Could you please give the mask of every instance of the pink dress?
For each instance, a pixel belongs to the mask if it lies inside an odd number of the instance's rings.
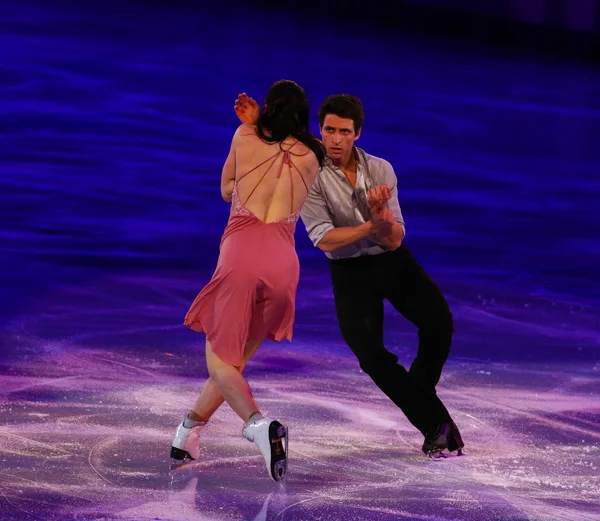
[[[299,262],[295,247],[294,233],[301,209],[281,221],[266,223],[257,218],[240,200],[237,188],[238,179],[234,187],[229,221],[222,237],[218,262],[212,278],[194,300],[184,319],[184,325],[198,332],[205,332],[214,353],[227,364],[238,366],[242,364],[245,345],[249,339],[256,340],[267,338],[276,341],[284,339],[292,340],[295,311],[295,299],[299,276]],[[291,175],[293,166],[297,174],[302,176],[293,163],[289,151],[280,151],[266,161],[272,160],[270,167],[278,161],[278,156],[283,155],[278,175],[282,173],[284,164],[288,164]],[[253,169],[249,173],[262,165],[265,161]]]

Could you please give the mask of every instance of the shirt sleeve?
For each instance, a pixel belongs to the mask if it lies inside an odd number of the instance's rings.
[[[301,212],[301,218],[307,231],[308,235],[314,246],[317,246],[320,241],[334,228],[331,215],[328,208],[326,201],[321,189],[318,178],[309,191]]]
[[[388,202],[388,206],[393,212],[397,223],[401,225],[405,234],[406,234],[405,224],[398,199],[397,178],[392,166],[389,162],[385,161],[383,163],[383,167],[386,183],[390,188],[392,192],[392,196]]]

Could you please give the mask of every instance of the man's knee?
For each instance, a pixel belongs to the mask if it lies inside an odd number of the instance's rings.
[[[431,334],[451,338],[454,332],[454,322],[452,313],[447,306],[446,306],[432,313],[425,322],[419,329],[420,333]]]
[[[359,364],[362,370],[367,374],[372,377],[389,372],[391,368],[397,364],[398,360],[397,356],[384,349],[376,353],[371,353],[358,357]]]
[[[452,315],[449,310],[431,315],[430,319],[419,328],[419,356],[424,356],[435,357],[432,359],[446,360],[450,352],[454,330],[454,324]]]
[[[453,316],[449,308],[446,308],[446,309],[443,314],[441,320],[444,330],[449,332],[451,335],[454,331],[454,321]]]

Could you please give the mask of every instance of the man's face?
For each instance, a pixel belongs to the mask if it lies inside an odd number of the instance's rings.
[[[333,114],[327,114],[324,119],[323,125],[321,131],[322,141],[326,149],[328,156],[336,163],[346,163],[351,156],[354,143],[360,136],[360,130],[355,133],[353,119],[341,118]]]

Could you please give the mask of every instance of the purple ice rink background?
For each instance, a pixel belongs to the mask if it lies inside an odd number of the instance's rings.
[[[486,45],[485,39],[440,38],[428,29],[409,31],[377,2],[364,3],[365,16],[334,18],[342,4],[306,2],[302,9],[286,10],[269,1],[252,4],[143,1],[122,2],[2,2],[0,41],[0,238],[0,520],[16,520],[302,520],[596,520],[600,518],[600,328],[598,319],[600,284],[600,69],[588,56],[598,34],[598,2],[534,2],[549,7],[544,18],[521,17],[533,2],[489,2],[486,14],[475,1],[399,2],[415,17],[423,8],[452,10],[467,28],[484,19],[510,20],[521,34],[549,29],[574,44],[557,55],[527,45]],[[263,412],[286,421],[290,430],[290,473],[285,489],[269,480],[257,449],[241,437],[241,421],[224,405],[205,430],[200,461],[174,468],[168,455],[172,434],[206,379],[202,337],[181,326],[188,305],[212,274],[229,209],[219,196],[220,173],[236,124],[232,101],[243,90],[261,101],[270,83],[281,78],[295,79],[306,89],[312,104],[312,130],[317,133],[316,108],[329,93],[350,92],[362,98],[367,116],[359,146],[392,162],[398,177],[399,197],[407,225],[406,244],[446,294],[455,319],[456,335],[438,390],[460,427],[466,444],[465,456],[431,462],[420,453],[421,436],[359,368],[337,329],[326,257],[311,244],[300,221],[296,235],[301,271],[294,342],[265,343],[245,371]],[[387,305],[385,344],[408,366],[416,353],[416,329]],[[378,28],[372,16],[378,9],[387,19]]]

